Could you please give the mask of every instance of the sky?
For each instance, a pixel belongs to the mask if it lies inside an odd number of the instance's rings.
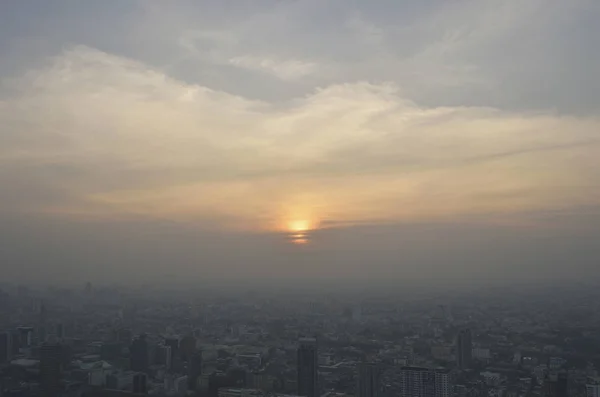
[[[326,280],[362,284],[448,281],[585,279],[599,274],[600,254],[600,56],[598,49],[600,3],[596,0],[110,0],[2,0],[0,6],[0,267],[7,280],[62,282],[208,281],[312,282]]]

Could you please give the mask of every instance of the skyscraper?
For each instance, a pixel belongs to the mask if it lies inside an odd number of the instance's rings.
[[[457,363],[460,369],[467,369],[471,367],[472,357],[472,337],[470,329],[464,329],[459,332],[457,337],[456,352]]]
[[[202,351],[196,350],[191,356],[188,362],[188,390],[192,391],[196,390],[198,384],[198,380],[202,373]]]
[[[33,340],[34,328],[32,327],[19,327],[18,326],[17,331],[19,335],[19,347],[25,349],[30,348],[33,344]]]
[[[59,344],[51,344],[45,343],[40,350],[40,382],[43,395],[47,397],[52,397],[56,396],[60,393],[61,385],[61,376],[63,355],[62,346]]]
[[[317,342],[316,338],[300,338],[299,343],[299,347],[297,353],[297,381],[298,395],[308,397],[318,397],[318,355]]]
[[[133,380],[133,392],[137,394],[146,394],[147,392],[147,375],[143,373],[138,373],[134,375]]]
[[[0,363],[6,362],[10,360],[12,356],[12,336],[10,332],[4,332],[0,334]]]
[[[146,336],[142,334],[131,343],[130,348],[130,356],[131,368],[133,371],[146,372],[148,369],[149,362],[149,358],[148,343],[146,339]]]
[[[544,397],[568,397],[568,377],[567,372],[563,371],[558,372],[552,372],[547,375],[544,381],[543,389],[543,393]]]
[[[375,363],[360,363],[358,369],[358,378],[357,393],[358,397],[378,397],[380,388],[379,369]]]
[[[450,394],[449,379],[447,371],[417,367],[402,367],[400,373],[400,397],[449,397]]]
[[[184,361],[190,361],[191,356],[195,353],[196,349],[196,339],[192,334],[188,334],[182,338],[179,342],[179,346],[180,358]]]
[[[181,362],[180,345],[180,341],[179,337],[165,337],[164,344],[170,347],[171,357],[170,367],[175,371],[179,371],[182,367]]]

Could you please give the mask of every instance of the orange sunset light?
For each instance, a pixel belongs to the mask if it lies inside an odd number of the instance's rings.
[[[293,220],[288,223],[288,230],[291,232],[304,232],[309,230],[312,229],[312,225],[310,221],[306,220]]]

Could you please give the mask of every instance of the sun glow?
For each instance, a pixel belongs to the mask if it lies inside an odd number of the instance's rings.
[[[286,234],[289,242],[295,245],[304,245],[309,244],[310,240],[310,232],[316,228],[316,224],[310,220],[306,219],[298,218],[300,219],[289,220],[285,225]]]
[[[307,231],[311,229],[311,223],[307,220],[293,220],[295,221],[290,221],[288,224],[288,230],[292,232],[303,232]]]

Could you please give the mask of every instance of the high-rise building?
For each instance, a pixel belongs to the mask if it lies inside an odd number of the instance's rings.
[[[299,347],[297,353],[297,387],[299,396],[312,397],[317,397],[319,393],[318,388],[318,351],[316,338],[299,338]]]
[[[19,346],[20,348],[25,349],[32,347],[33,343],[33,339],[34,329],[33,327],[19,327],[18,326],[17,331],[19,335]]]
[[[0,363],[4,363],[8,361],[12,358],[12,334],[9,332],[0,333]]]
[[[188,390],[193,391],[197,390],[198,381],[202,373],[202,351],[195,351],[191,356],[188,362]]]
[[[171,347],[163,345],[156,346],[154,358],[153,363],[156,364],[165,366],[167,370],[170,370],[172,361],[171,352]]]
[[[165,346],[169,346],[171,350],[171,361],[170,366],[173,371],[179,371],[183,369],[182,366],[181,356],[180,349],[180,338],[175,336],[165,337],[164,342]]]
[[[131,370],[141,372],[145,372],[148,370],[149,362],[149,354],[148,343],[146,339],[146,336],[142,334],[138,338],[134,339],[130,346],[130,354]]]
[[[164,342],[165,346],[170,346],[171,350],[172,358],[175,359],[175,357],[179,357],[180,355],[180,349],[179,351],[180,343],[180,339],[177,337],[165,337],[165,338]]]
[[[360,363],[358,369],[358,378],[357,393],[358,397],[378,397],[380,388],[380,370],[375,363]]]
[[[568,376],[566,371],[560,371],[558,372],[552,372],[545,377],[543,388],[543,393],[544,397],[568,397]]]
[[[64,339],[65,335],[64,330],[64,324],[62,323],[57,323],[55,326],[55,331],[56,337],[60,340]]]
[[[419,367],[402,367],[400,371],[400,397],[450,397],[449,375],[445,370],[431,369]]]
[[[147,392],[147,375],[143,373],[138,373],[133,376],[133,393],[140,394],[146,394]]]
[[[588,377],[586,384],[586,397],[600,397],[600,378],[596,377]]]
[[[192,334],[188,334],[182,338],[179,342],[179,353],[183,361],[189,361],[191,357],[196,351],[196,339]]]
[[[456,349],[456,353],[457,363],[460,369],[467,369],[471,367],[472,359],[472,335],[470,329],[464,329],[459,332],[457,338]]]
[[[47,397],[53,397],[59,395],[61,388],[61,377],[63,358],[63,352],[61,344],[47,344],[42,345],[40,351],[40,382],[43,395]]]

